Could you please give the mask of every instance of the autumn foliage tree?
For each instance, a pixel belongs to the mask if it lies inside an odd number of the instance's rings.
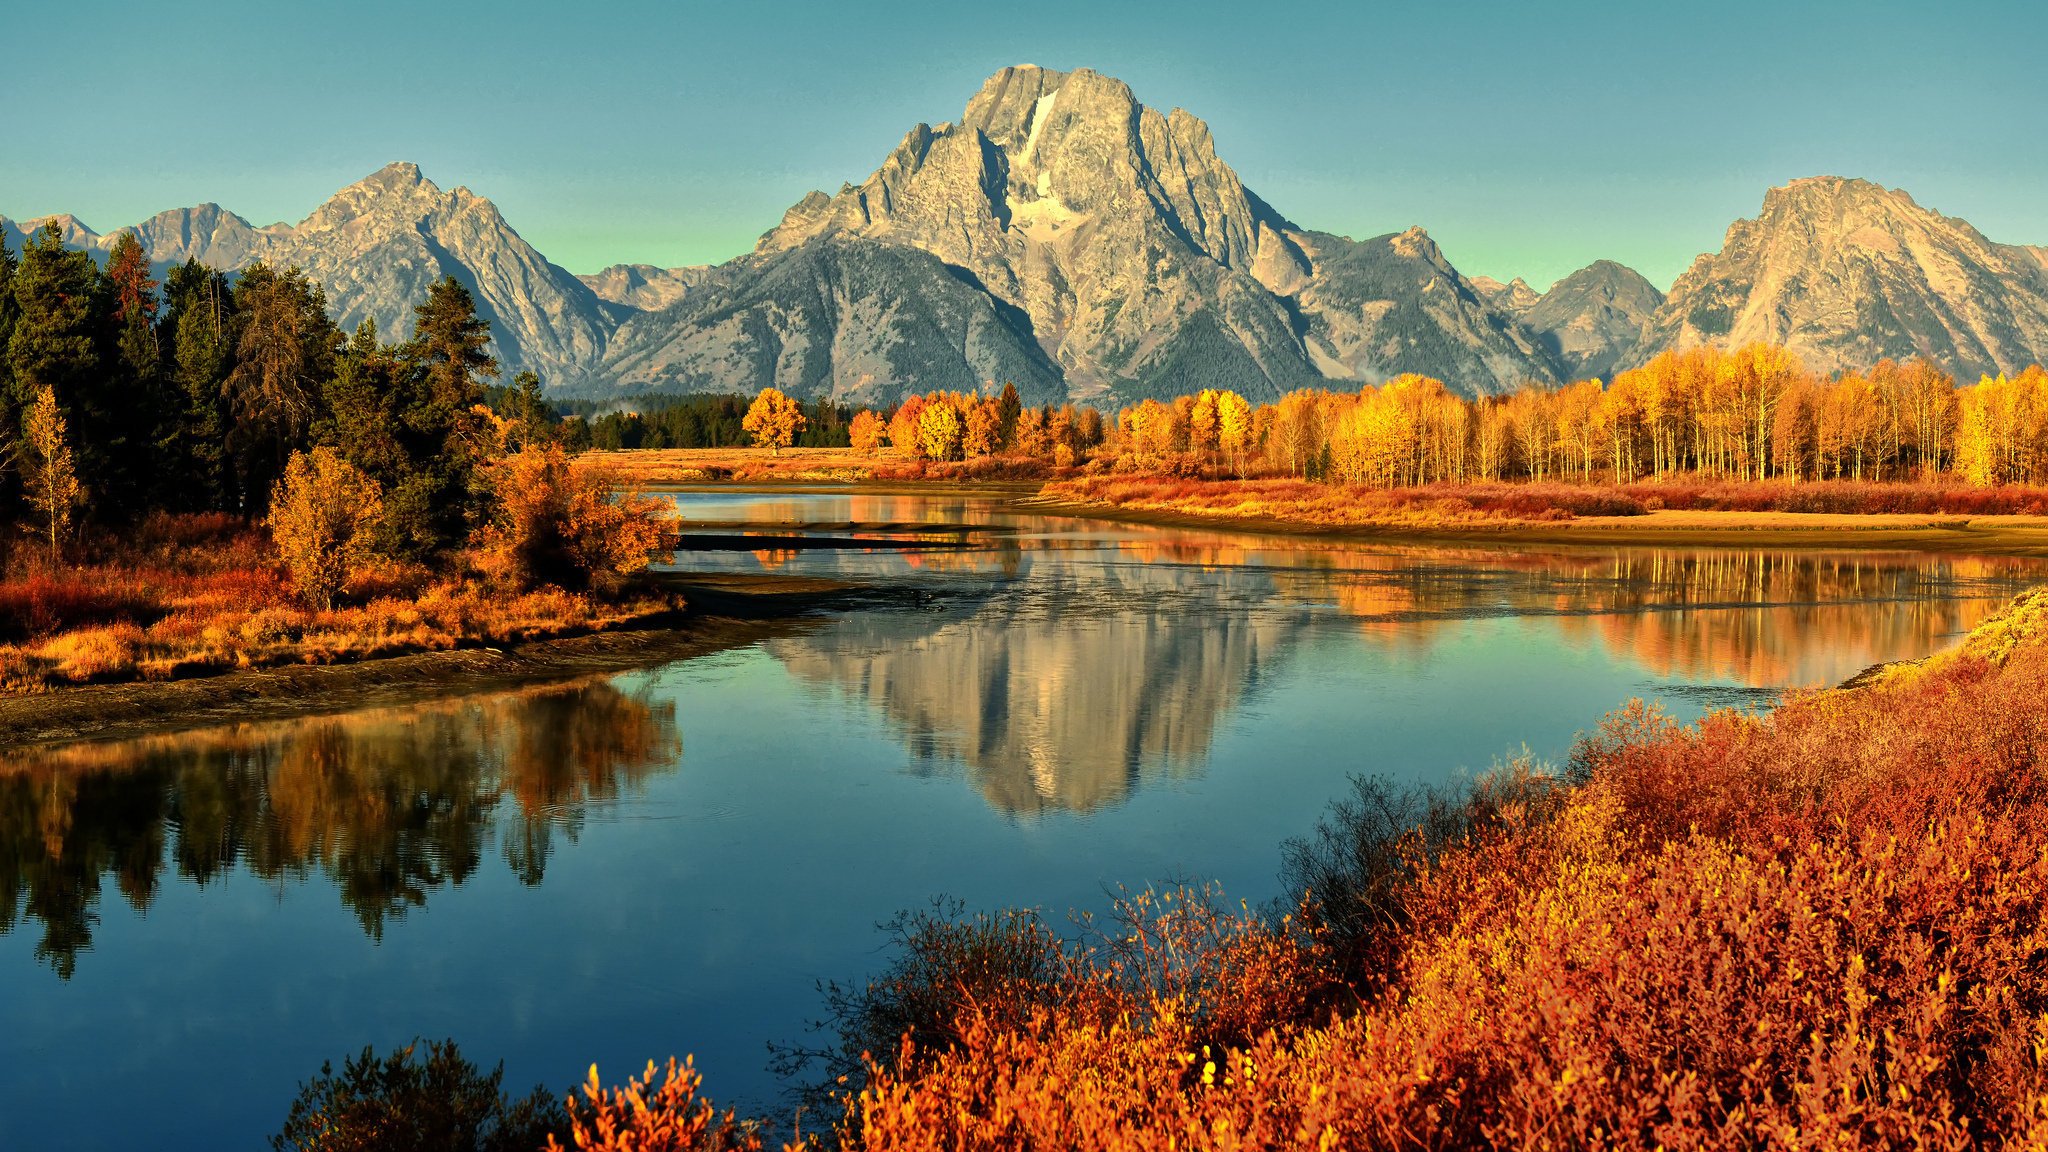
[[[617,487],[601,469],[587,462],[571,460],[557,444],[528,447],[487,465],[481,472],[491,495],[489,515],[471,536],[471,554],[478,569],[500,584],[521,589],[549,585],[572,590],[608,586],[645,569],[665,538],[670,506],[664,501]]]
[[[41,387],[23,420],[29,502],[44,521],[53,564],[61,557],[61,546],[75,510],[84,503],[84,492],[75,468],[65,420],[50,386]]]
[[[269,518],[271,537],[300,597],[319,609],[331,608],[335,599],[373,565],[376,555],[373,543],[383,513],[382,494],[377,484],[329,447],[293,453],[273,494]]]
[[[880,447],[887,433],[887,424],[871,410],[863,409],[854,416],[849,426],[849,440],[851,448],[860,452],[872,452]]]
[[[807,419],[798,403],[775,388],[766,388],[756,397],[743,420],[743,427],[753,438],[756,446],[768,448],[774,455],[792,445],[796,437],[806,427]]]

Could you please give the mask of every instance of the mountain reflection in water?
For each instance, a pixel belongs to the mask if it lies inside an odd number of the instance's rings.
[[[763,567],[929,583],[936,590],[925,612],[859,614],[766,646],[797,678],[869,704],[888,720],[921,773],[960,764],[992,806],[1025,817],[1053,809],[1085,811],[1124,801],[1146,773],[1183,775],[1200,769],[1219,724],[1274,676],[1318,627],[1352,628],[1385,660],[1419,659],[1463,621],[1493,618],[1544,619],[1577,648],[1597,647],[1659,679],[1727,686],[1702,698],[1767,698],[1774,691],[1834,684],[1873,664],[1924,655],[1970,627],[2042,569],[2034,560],[1917,554],[1626,548],[1505,552],[1497,549],[1365,546],[1184,531],[1077,537],[1070,522],[1020,517],[978,551],[830,554],[786,552],[752,558]],[[853,498],[853,514],[901,524],[907,512],[889,498]]]
[[[371,938],[382,938],[386,921],[424,903],[431,891],[461,883],[479,868],[494,837],[506,866],[527,885],[541,883],[556,835],[576,839],[588,804],[614,799],[650,772],[674,768],[682,754],[672,702],[655,703],[623,693],[606,681],[513,693],[20,754],[0,775],[0,934],[27,920],[42,925],[36,955],[67,978],[90,943],[104,877],[138,911],[150,906],[166,869],[200,886],[238,866],[275,883],[324,874]]]

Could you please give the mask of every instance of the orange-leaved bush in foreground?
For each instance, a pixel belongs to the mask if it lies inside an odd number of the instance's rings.
[[[608,588],[644,568],[661,545],[669,523],[670,504],[637,492],[619,490],[603,470],[584,461],[570,459],[558,445],[549,444],[521,450],[492,463],[482,470],[493,497],[491,517],[472,534],[471,549],[476,567],[498,582],[515,587]]]
[[[1234,910],[1205,893],[1126,900],[1109,928],[1081,940],[1037,930],[1029,913],[979,919],[981,937],[935,919],[912,926],[897,966],[836,1012],[869,1057],[838,1092],[838,1125],[812,1143],[862,1149],[2040,1147],[2048,1142],[2048,680],[2048,590],[2025,597],[1951,653],[1848,689],[1798,695],[1767,714],[1721,712],[1688,726],[1632,705],[1583,742],[1561,778],[1512,771],[1483,783],[1464,806],[1392,804],[1370,781],[1290,856],[1289,876],[1318,884],[1287,917]]]

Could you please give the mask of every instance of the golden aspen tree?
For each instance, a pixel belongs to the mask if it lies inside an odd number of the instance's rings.
[[[1002,430],[1003,414],[997,398],[989,397],[968,406],[964,423],[963,447],[966,457],[977,458],[993,455],[999,450]]]
[[[807,420],[798,403],[777,389],[771,387],[765,389],[756,397],[742,421],[742,428],[752,436],[756,446],[768,448],[773,456],[790,446],[807,425]]]
[[[283,478],[273,492],[268,524],[273,541],[300,598],[323,610],[331,608],[336,595],[350,587],[375,560],[372,540],[383,517],[382,494],[378,484],[327,446],[294,452],[287,463]]]
[[[882,443],[886,434],[886,425],[873,411],[864,409],[853,416],[848,429],[850,447],[861,452],[874,452]]]
[[[943,461],[960,459],[965,428],[958,411],[948,399],[940,398],[925,404],[918,418],[918,442],[922,455],[933,460]]]
[[[28,451],[27,484],[29,502],[45,521],[53,565],[61,560],[62,543],[76,509],[84,503],[85,493],[75,468],[72,449],[68,441],[67,423],[51,386],[43,385],[24,417],[23,431]]]
[[[1233,391],[1217,392],[1215,405],[1218,447],[1231,460],[1236,471],[1242,473],[1244,457],[1249,446],[1253,429],[1252,409],[1244,397]]]

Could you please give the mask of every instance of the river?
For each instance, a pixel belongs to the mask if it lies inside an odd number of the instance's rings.
[[[777,1107],[765,1043],[803,1039],[820,978],[858,978],[886,961],[876,923],[943,894],[977,907],[1099,908],[1106,888],[1198,876],[1254,903],[1275,897],[1281,841],[1306,832],[1354,772],[1448,785],[1522,750],[1560,764],[1578,735],[1633,697],[1688,719],[1711,707],[1764,707],[1783,690],[1834,684],[1871,664],[1932,653],[2048,571],[2041,560],[1899,553],[1624,548],[1416,548],[1122,525],[1023,513],[986,497],[677,492],[686,517],[717,532],[807,533],[849,523],[887,526],[890,548],[684,552],[681,568],[827,576],[888,590],[853,610],[823,614],[780,638],[631,674],[416,704],[21,753],[0,774],[0,1146],[94,1149],[257,1149],[280,1124],[298,1082],[359,1048],[450,1036],[486,1066],[503,1058],[510,1088],[567,1087],[594,1061],[614,1080],[653,1058],[692,1053],[719,1101]]]

